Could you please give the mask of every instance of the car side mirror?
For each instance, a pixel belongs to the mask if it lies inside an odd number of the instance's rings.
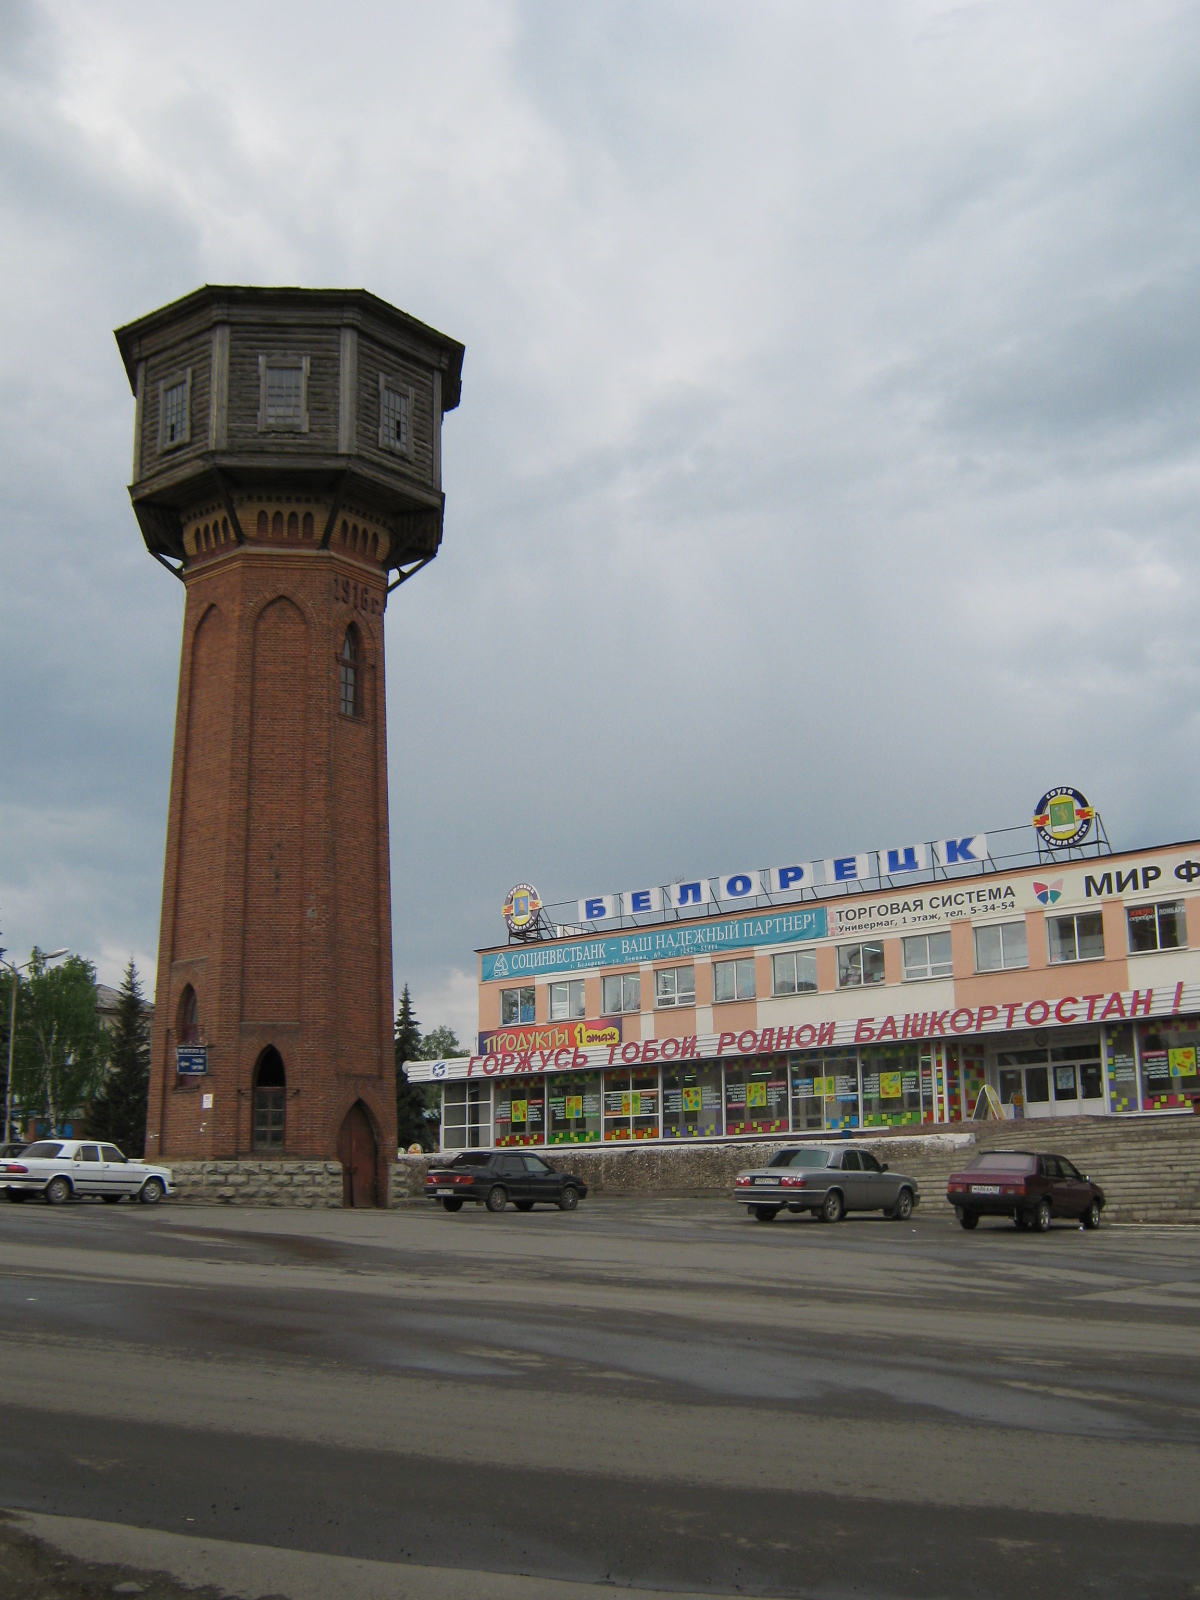
[[[881,1164],[881,1171],[885,1172],[889,1171],[889,1164],[885,1162]]]

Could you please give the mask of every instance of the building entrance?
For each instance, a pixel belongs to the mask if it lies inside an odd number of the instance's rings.
[[[1077,1115],[1094,1115],[1104,1110],[1104,1091],[1099,1036],[1092,1042],[1086,1041],[1060,1046],[997,1053],[998,1086],[1001,1102],[1013,1117],[1031,1119]]]
[[[370,1120],[361,1102],[355,1102],[346,1116],[338,1137],[338,1157],[343,1167],[343,1204],[355,1208],[372,1207],[377,1204],[377,1145]]]

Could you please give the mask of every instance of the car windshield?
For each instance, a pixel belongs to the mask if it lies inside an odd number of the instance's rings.
[[[1036,1167],[1036,1156],[1017,1152],[986,1152],[978,1155],[970,1162],[967,1170],[987,1172],[1014,1172],[1033,1173]]]
[[[39,1158],[48,1159],[56,1157],[61,1153],[63,1147],[60,1142],[42,1141],[28,1146],[21,1154],[28,1158]]]
[[[778,1152],[769,1163],[769,1167],[795,1167],[811,1169],[826,1167],[830,1153],[824,1148],[803,1148],[796,1150],[786,1150]]]

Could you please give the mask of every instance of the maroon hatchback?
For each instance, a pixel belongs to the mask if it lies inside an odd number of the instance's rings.
[[[1064,1156],[1020,1151],[990,1151],[978,1153],[965,1170],[950,1175],[946,1194],[963,1229],[973,1229],[981,1216],[1007,1216],[1020,1228],[1046,1232],[1054,1218],[1071,1218],[1090,1230],[1098,1227],[1105,1198],[1102,1188],[1084,1175]]]

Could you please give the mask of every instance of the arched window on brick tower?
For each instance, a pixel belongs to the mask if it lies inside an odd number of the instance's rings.
[[[255,1152],[283,1152],[285,1145],[286,1074],[281,1056],[273,1046],[268,1046],[260,1057],[255,1071],[253,1099],[252,1148]]]
[[[177,1042],[182,1045],[192,1045],[200,1043],[200,1032],[197,997],[192,986],[188,984],[184,989],[179,1002],[177,1026]]]
[[[342,715],[354,717],[359,714],[361,700],[358,676],[359,642],[356,628],[352,624],[346,631],[339,659],[340,675],[340,711]]]

